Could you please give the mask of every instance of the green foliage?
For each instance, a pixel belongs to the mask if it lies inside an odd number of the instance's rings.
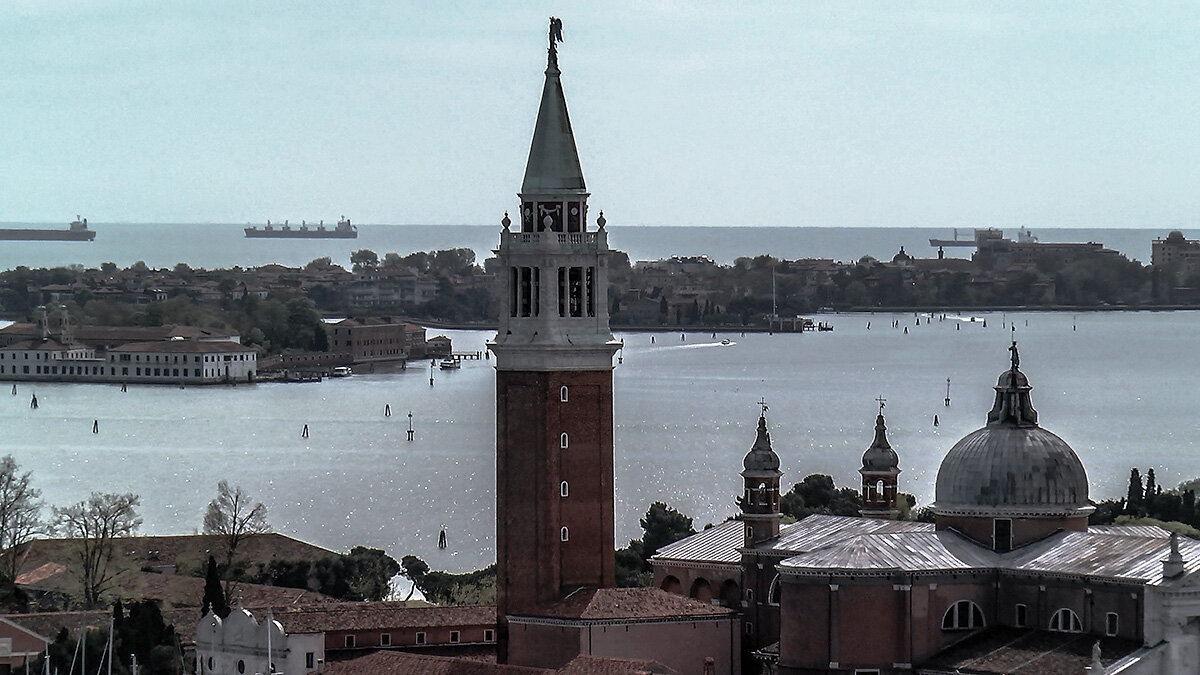
[[[402,558],[400,566],[428,601],[441,605],[461,605],[494,604],[496,596],[496,568],[495,563],[483,569],[461,574],[454,574],[441,571],[430,571],[428,565],[417,556],[407,555]]]
[[[241,572],[239,580],[285,587],[306,589],[347,601],[375,601],[387,599],[390,589],[389,580],[402,570],[400,564],[380,550],[356,546],[348,555],[331,556],[314,560],[272,560],[264,570]]]
[[[862,505],[861,496],[857,490],[850,488],[837,489],[831,476],[820,474],[811,474],[795,485],[789,492],[782,496],[780,505],[781,513],[794,517],[798,520],[815,513],[849,516],[858,516]]]
[[[227,603],[223,589],[215,558],[210,554],[206,568],[204,592],[201,604],[201,615],[211,609],[216,615],[222,618],[227,617],[231,610]]]
[[[372,269],[378,266],[379,260],[378,255],[373,251],[369,249],[361,249],[351,253],[350,258],[353,268],[357,271],[367,269]]]
[[[113,647],[112,672],[116,675],[131,675],[133,658],[137,657],[138,675],[180,675],[183,671],[179,642],[173,626],[165,624],[160,609],[153,600],[131,603],[127,614],[119,601],[113,607]],[[66,666],[82,659],[78,653],[77,626],[62,626],[47,649],[52,668],[64,673]],[[89,665],[105,663],[109,631],[105,628],[94,628],[87,632],[84,647],[86,654],[83,658]],[[15,675],[40,675],[45,671],[44,654],[29,661],[27,668],[23,666],[12,669]]]
[[[674,542],[696,533],[692,519],[662,502],[654,502],[640,521],[643,531],[643,538],[630,541],[629,546],[616,551],[616,573],[618,586],[640,586],[649,585],[652,577],[652,569],[648,560],[662,548]]]

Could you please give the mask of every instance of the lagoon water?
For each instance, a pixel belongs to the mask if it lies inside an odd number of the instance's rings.
[[[877,395],[885,397],[890,440],[901,456],[901,488],[929,504],[939,461],[956,440],[984,423],[998,374],[1008,366],[1010,325],[1014,326],[1042,425],[1072,444],[1087,468],[1094,500],[1123,495],[1131,466],[1156,469],[1160,484],[1170,486],[1200,474],[1200,399],[1195,386],[1200,354],[1195,348],[1200,312],[983,314],[917,323],[912,314],[845,314],[816,317],[834,323],[834,333],[785,334],[629,333],[615,374],[617,545],[639,534],[638,520],[652,501],[663,500],[694,517],[697,528],[734,514],[741,459],[753,442],[759,398],[765,396],[774,446],[782,459],[786,487],[813,472],[831,473],[838,485],[856,486],[860,457],[872,438]],[[311,384],[267,384],[187,388],[107,385],[19,384],[17,396],[0,389],[0,453],[12,454],[52,504],[72,503],[94,490],[135,492],[141,496],[145,533],[190,533],[201,526],[203,511],[221,478],[242,486],[269,506],[269,520],[276,530],[338,550],[361,544],[383,548],[392,555],[418,554],[436,568],[465,571],[494,561],[494,369],[488,360],[465,362],[461,371],[436,371],[430,388],[428,364],[415,363],[407,372],[367,373]],[[482,349],[488,332],[451,332],[458,351]],[[436,549],[440,525],[448,528],[450,547]],[[405,441],[408,411],[412,411],[417,440]],[[36,389],[41,408],[31,411],[28,397]],[[942,405],[950,377],[952,406]]]

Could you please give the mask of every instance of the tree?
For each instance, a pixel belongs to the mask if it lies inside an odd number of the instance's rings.
[[[88,499],[66,507],[54,507],[53,530],[61,536],[75,540],[80,568],[79,572],[84,602],[89,607],[100,606],[100,598],[107,589],[115,573],[110,570],[114,552],[114,539],[132,535],[143,521],[135,511],[140,501],[137,495],[130,493],[125,494],[93,492]]]
[[[209,503],[204,517],[203,530],[205,534],[219,535],[223,541],[226,555],[224,568],[226,579],[225,591],[228,596],[230,580],[230,569],[238,546],[247,537],[268,532],[270,528],[266,518],[267,507],[260,502],[252,504],[249,495],[244,492],[239,484],[231,489],[227,481],[221,480],[218,484],[218,495]]]
[[[685,515],[661,502],[654,502],[640,522],[643,529],[643,538],[630,541],[629,546],[615,551],[617,585],[622,586],[648,586],[652,577],[652,571],[648,559],[662,548],[683,538],[695,533],[692,518]]]
[[[348,584],[352,599],[370,601],[386,600],[391,592],[390,579],[401,571],[401,565],[382,550],[359,546],[355,546],[344,559]]]
[[[201,608],[202,615],[211,609],[218,617],[225,618],[230,613],[230,609],[225,598],[215,558],[209,555],[205,578],[204,594],[202,599]]]
[[[1126,503],[1130,513],[1136,513],[1142,503],[1144,495],[1140,472],[1135,466],[1131,471],[1130,479]]]
[[[11,454],[0,458],[0,549],[3,553],[3,567],[0,571],[0,579],[11,582],[16,578],[21,549],[34,535],[40,533],[42,503],[39,498],[41,493],[30,485],[31,472],[20,473],[17,465]]]
[[[305,265],[305,271],[322,271],[332,268],[332,261],[330,257],[326,256],[324,257],[320,257],[312,260]]]
[[[368,269],[372,269],[378,266],[379,258],[375,252],[369,249],[360,249],[360,250],[352,252],[350,258],[355,270]]]

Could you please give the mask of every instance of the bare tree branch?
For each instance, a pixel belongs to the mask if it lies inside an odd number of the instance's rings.
[[[85,602],[88,607],[100,606],[101,597],[115,575],[108,570],[114,554],[114,539],[131,535],[143,522],[134,509],[140,502],[139,496],[130,493],[122,494],[93,492],[88,499],[67,507],[54,507],[53,530],[60,535],[76,540],[78,558],[81,565],[79,573]]]

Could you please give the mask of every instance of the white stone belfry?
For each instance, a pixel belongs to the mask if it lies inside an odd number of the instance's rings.
[[[589,370],[612,369],[612,356],[620,346],[608,328],[607,269],[610,252],[604,227],[588,232],[587,192],[566,105],[556,55],[552,49],[520,195],[519,231],[511,231],[508,214],[497,253],[505,279],[498,334],[489,345],[497,357],[496,365],[499,370]]]

